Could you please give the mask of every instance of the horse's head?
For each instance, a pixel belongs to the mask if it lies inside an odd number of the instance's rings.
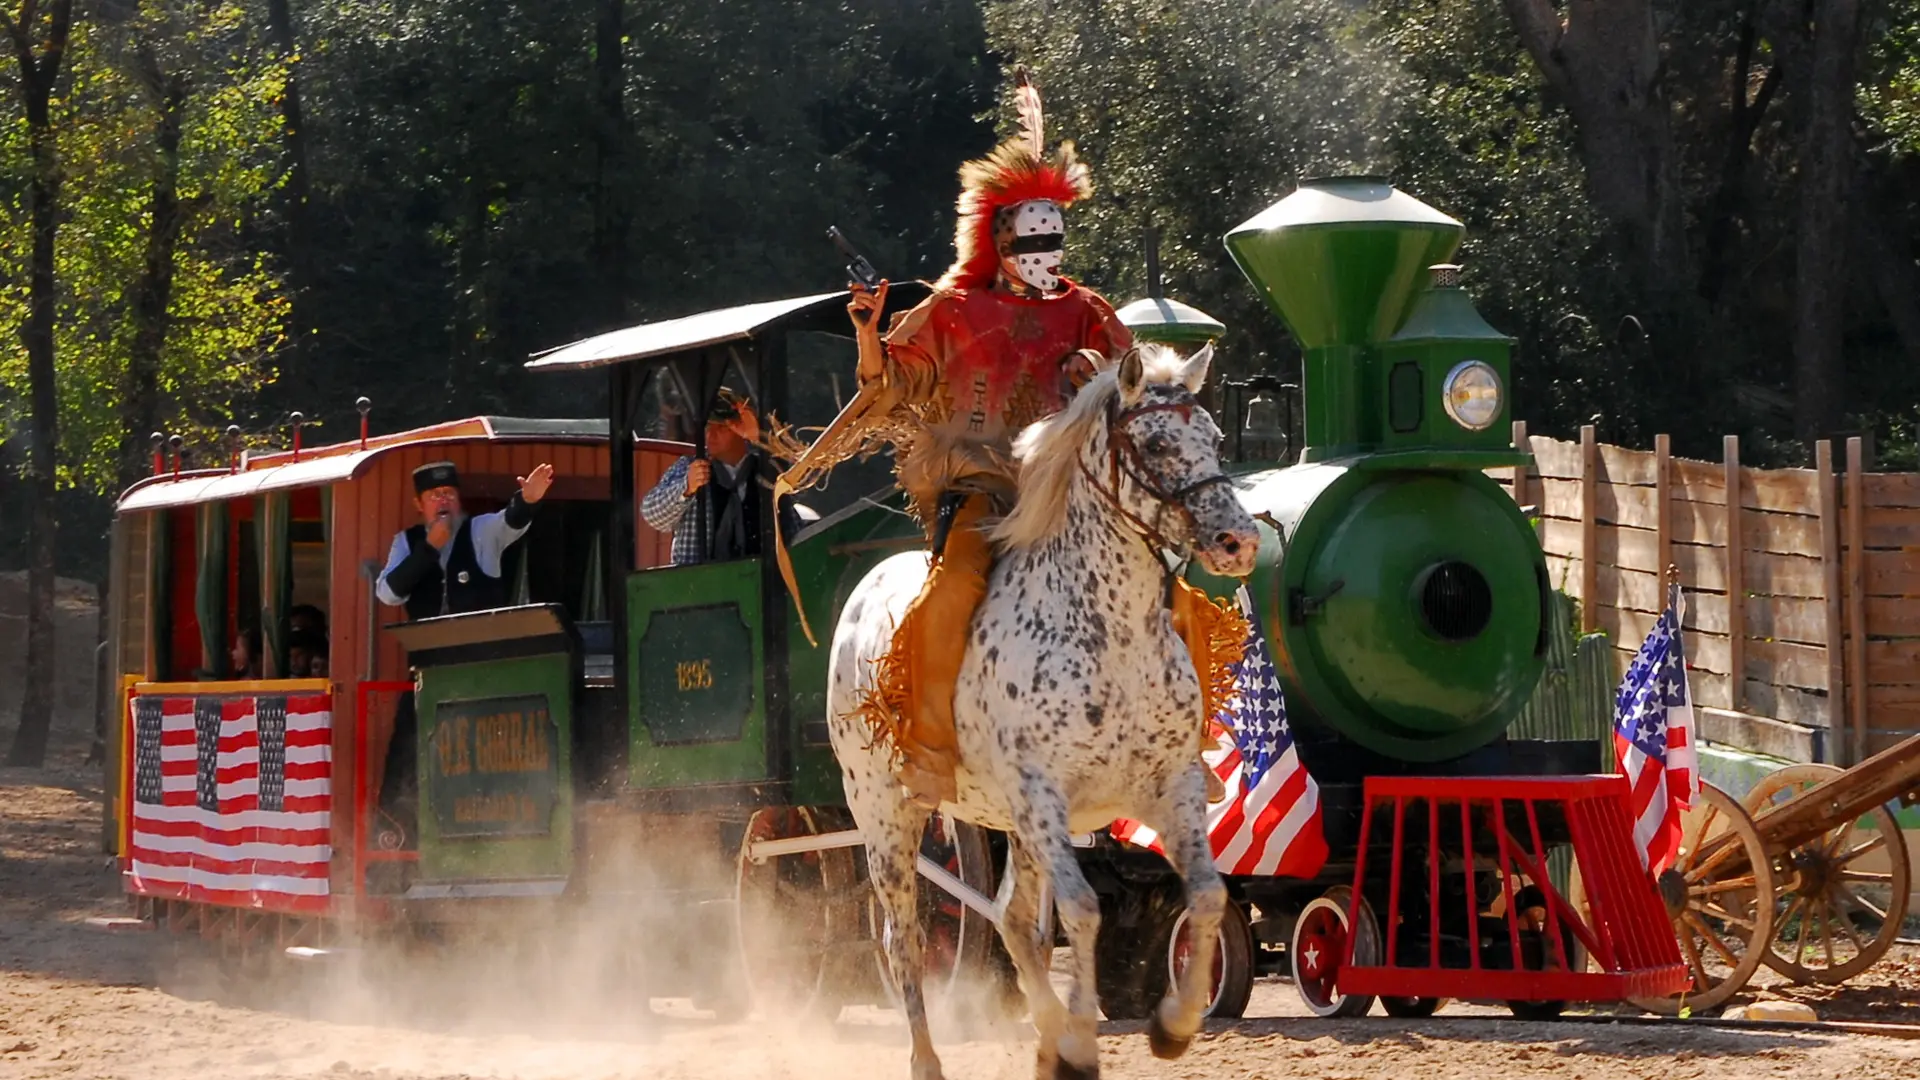
[[[1129,349],[1114,370],[1117,393],[1108,407],[1107,446],[1105,485],[1117,495],[1120,503],[1172,549],[1191,551],[1210,574],[1241,578],[1252,571],[1259,542],[1258,528],[1223,471],[1219,453],[1223,433],[1197,398],[1213,357],[1210,343],[1185,361],[1165,346],[1150,344]]]
[[[1037,543],[1064,525],[1069,489],[1077,479],[1090,487],[1101,504],[1154,547],[1192,553],[1209,573],[1238,578],[1252,571],[1259,541],[1257,526],[1237,497],[1219,462],[1221,431],[1197,398],[1212,358],[1211,344],[1185,360],[1164,345],[1146,344],[1129,349],[1120,362],[1091,379],[1062,413],[1029,427],[1016,442],[1015,453],[1022,463],[1019,502],[995,534],[1011,547]]]

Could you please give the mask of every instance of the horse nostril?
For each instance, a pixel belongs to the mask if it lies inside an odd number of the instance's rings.
[[[1216,536],[1216,543],[1229,555],[1237,555],[1240,548],[1240,540],[1232,533],[1223,531]]]

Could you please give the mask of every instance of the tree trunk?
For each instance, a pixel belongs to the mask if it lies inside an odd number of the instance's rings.
[[[1662,67],[1650,0],[1573,0],[1563,21],[1550,0],[1503,0],[1522,41],[1552,88],[1564,99],[1575,122],[1577,142],[1591,196],[1625,245],[1625,261],[1652,302],[1673,296],[1692,282],[1669,104],[1663,85]]]
[[[1805,123],[1800,139],[1795,342],[1795,434],[1808,447],[1841,426],[1844,402],[1844,339],[1847,274],[1847,206],[1855,178],[1851,127],[1859,21],[1859,0],[1818,0],[1814,9],[1814,36]]]
[[[622,169],[627,130],[624,109],[624,72],[623,39],[626,0],[601,0],[596,29],[595,62],[597,91],[596,164],[592,258],[600,293],[594,317],[611,327],[624,317],[628,290],[626,250],[630,219]]]
[[[1748,89],[1755,50],[1760,35],[1759,14],[1751,9],[1742,23],[1735,67],[1729,83],[1729,131],[1719,179],[1707,219],[1698,294],[1710,304],[1717,306],[1735,263],[1735,224],[1746,218],[1748,177],[1754,135],[1782,81],[1782,64],[1777,61],[1769,67],[1758,92],[1750,97]]]
[[[300,387],[299,380],[312,374],[301,367],[306,342],[312,339],[309,294],[314,285],[310,271],[313,265],[310,195],[311,186],[298,65],[294,58],[299,55],[296,31],[289,0],[268,0],[266,5],[269,36],[281,61],[290,64],[281,101],[288,169],[283,206],[286,226],[288,290],[292,305],[290,320],[294,332],[288,335],[288,347],[282,360],[283,380],[291,386]]]
[[[31,38],[38,25],[36,5],[23,0],[17,19],[8,19],[20,72],[16,81],[28,127],[31,176],[26,187],[31,232],[28,314],[19,331],[28,357],[31,426],[28,473],[33,502],[30,520],[26,678],[18,724],[7,758],[7,765],[37,767],[44,763],[55,707],[56,665],[54,607],[58,544],[54,502],[56,489],[57,407],[54,328],[57,303],[55,265],[59,185],[57,144],[50,108],[71,26],[72,0],[59,0],[49,9],[47,41],[36,57]]]
[[[123,434],[118,481],[122,491],[148,471],[148,433],[157,429],[160,404],[159,375],[164,350],[171,328],[171,303],[179,243],[190,208],[182,205],[178,194],[181,169],[182,116],[189,88],[183,73],[162,74],[150,50],[141,49],[140,61],[142,77],[154,96],[157,113],[153,132],[156,155],[147,215],[148,230],[141,273],[133,289],[133,327],[123,411]]]

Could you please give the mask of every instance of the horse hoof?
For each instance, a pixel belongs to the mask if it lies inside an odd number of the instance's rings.
[[[1177,1038],[1170,1033],[1163,1024],[1157,1008],[1150,1018],[1147,1032],[1150,1050],[1154,1057],[1164,1060],[1174,1060],[1182,1056],[1191,1045],[1192,1037]]]
[[[1089,1065],[1083,1068],[1062,1058],[1057,1061],[1053,1075],[1055,1080],[1098,1080],[1099,1074],[1099,1067],[1097,1059]]]

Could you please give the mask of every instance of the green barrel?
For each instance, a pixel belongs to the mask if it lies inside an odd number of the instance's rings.
[[[1490,742],[1506,729],[1530,697],[1544,664],[1545,568],[1532,533],[1511,499],[1489,477],[1469,471],[1372,469],[1364,459],[1354,464],[1310,464],[1254,476],[1243,498],[1252,509],[1269,513],[1286,532],[1286,552],[1261,588],[1290,712],[1398,761],[1433,762],[1458,757]]]

